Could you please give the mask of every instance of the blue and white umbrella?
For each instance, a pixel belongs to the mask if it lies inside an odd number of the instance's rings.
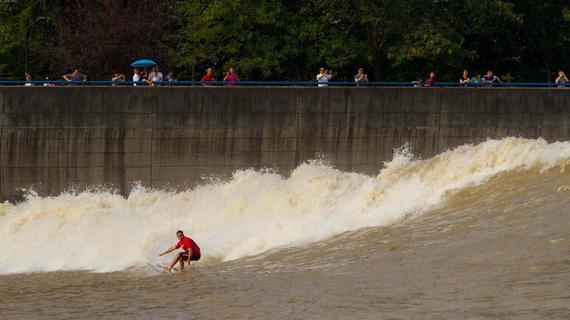
[[[138,60],[132,63],[130,66],[134,68],[139,68],[150,67],[156,65],[157,63],[152,60],[148,59],[140,59],[142,60]]]

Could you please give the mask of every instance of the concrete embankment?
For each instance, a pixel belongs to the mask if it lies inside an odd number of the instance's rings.
[[[273,168],[285,175],[303,161],[322,157],[341,170],[376,174],[386,160],[390,159],[394,149],[406,144],[415,155],[426,158],[458,145],[509,136],[533,138],[541,137],[549,141],[570,140],[570,90],[558,89],[458,88],[278,88],[256,87],[56,87],[0,87],[1,130],[0,135],[0,199],[19,200],[26,189],[31,187],[41,194],[57,194],[69,188],[83,189],[88,186],[112,186],[124,194],[128,193],[135,182],[154,188],[181,188],[192,187],[210,177],[228,178],[237,168]]]

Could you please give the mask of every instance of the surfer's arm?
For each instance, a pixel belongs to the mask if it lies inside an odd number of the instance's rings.
[[[162,256],[175,250],[176,248],[175,244],[174,246],[171,247],[167,249],[163,252],[160,254],[158,255],[161,256]]]

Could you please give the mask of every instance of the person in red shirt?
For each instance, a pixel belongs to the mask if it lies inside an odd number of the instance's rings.
[[[201,258],[201,254],[200,249],[196,243],[190,238],[185,236],[182,230],[178,230],[176,234],[178,239],[178,243],[167,249],[158,256],[162,256],[175,250],[181,247],[184,251],[177,253],[173,258],[169,266],[163,265],[162,266],[164,269],[170,272],[176,264],[178,262],[180,262],[180,271],[184,271],[184,261],[187,261],[189,266],[191,261],[197,261]]]
[[[214,74],[214,69],[212,68],[208,68],[206,74],[202,77],[200,81],[203,82],[208,82],[215,81]]]
[[[435,86],[436,82],[437,82],[437,78],[436,77],[435,72],[431,72],[429,76],[428,76],[424,82],[426,84],[423,86],[430,87]]]

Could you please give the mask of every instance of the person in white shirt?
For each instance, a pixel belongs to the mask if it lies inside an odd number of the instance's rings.
[[[323,66],[322,68],[321,66],[320,71],[316,78],[319,83],[318,87],[325,87],[329,85],[327,84],[332,77],[332,70],[326,70]]]
[[[153,79],[155,79],[156,75],[155,66],[153,66],[148,74],[148,76],[145,81],[150,86],[154,85],[153,84]]]
[[[147,80],[148,85],[153,86],[157,83],[155,82],[161,82],[163,79],[163,75],[159,70],[157,65],[156,65],[152,67],[151,71],[148,76],[148,82]]]
[[[132,80],[135,83],[132,85],[137,86],[137,84],[136,83],[141,81],[141,74],[139,69],[137,68],[134,69],[134,74]]]
[[[53,84],[46,81],[49,81],[49,78],[46,74],[45,79],[46,82],[44,82],[43,86],[46,87],[52,86]]]
[[[163,81],[163,75],[159,70],[159,68],[157,64],[155,67],[155,73],[153,78],[152,79],[153,82],[159,82]]]

